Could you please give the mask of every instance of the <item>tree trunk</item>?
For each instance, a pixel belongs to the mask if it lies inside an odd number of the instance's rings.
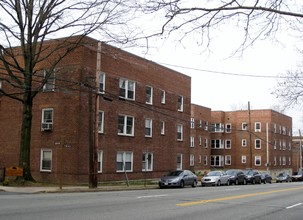
[[[30,163],[30,152],[31,140],[32,110],[32,100],[30,96],[30,92],[25,92],[24,96],[22,125],[21,132],[20,154],[19,161],[19,166],[23,167],[23,177],[25,181],[34,181],[34,180],[31,174]]]

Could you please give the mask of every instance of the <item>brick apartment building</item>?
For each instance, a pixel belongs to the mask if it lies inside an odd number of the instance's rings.
[[[33,177],[40,181],[57,182],[62,174],[64,183],[83,183],[88,182],[89,168],[89,147],[94,144],[94,129],[95,104],[98,104],[98,181],[119,180],[131,179],[157,178],[169,170],[189,168],[189,159],[191,104],[191,78],[187,76],[106,44],[102,43],[90,38],[85,38],[86,44],[78,48],[61,61],[41,93],[34,99],[33,110],[31,148],[31,169]],[[17,102],[2,95],[0,99],[0,167],[18,166],[22,106]],[[1,84],[2,89],[7,91],[13,88],[3,80]],[[97,74],[99,82],[99,88],[97,98],[94,87]],[[47,63],[40,66],[42,74],[47,68]],[[96,58],[101,48],[101,62]],[[57,42],[50,40],[49,45]]]
[[[274,176],[283,171],[291,173],[292,165],[292,118],[283,114],[277,112],[273,110],[240,110],[227,112],[219,111],[212,111],[211,116],[211,158],[210,162],[212,168],[229,169],[235,168],[244,169],[251,168],[260,170],[269,171]]]
[[[302,146],[300,152],[300,145],[302,145],[303,143],[302,137],[298,136],[293,136],[292,143],[293,141],[292,152],[292,168],[293,172],[296,172],[302,169],[302,164],[303,160],[302,155]],[[301,159],[301,163],[300,161]]]
[[[209,108],[191,103],[191,78],[187,76],[134,55],[87,37],[84,45],[78,48],[61,61],[43,89],[34,100],[33,112],[31,148],[31,169],[33,177],[38,181],[58,182],[62,175],[64,183],[88,183],[90,150],[97,137],[98,149],[98,180],[103,181],[131,179],[147,179],[158,178],[169,170],[180,169],[188,169],[204,172],[211,169],[254,168],[261,170],[269,170],[274,174],[281,171],[290,171],[292,166],[291,136],[292,118],[271,110],[255,110],[247,111],[213,111]],[[0,167],[18,166],[22,107],[18,102],[4,96],[0,96]],[[4,91],[13,91],[12,86],[3,81],[0,85]],[[48,65],[39,65],[42,76]],[[93,134],[97,123],[98,135]],[[96,79],[100,82],[96,91]],[[54,44],[58,41],[49,41],[48,44]],[[98,119],[94,120],[96,114]]]
[[[192,170],[199,171],[202,173],[207,172],[210,168],[210,157],[211,153],[210,144],[211,134],[209,129],[209,125],[211,121],[211,109],[206,107],[200,106],[192,103],[191,108],[191,117],[190,126],[191,130],[190,135],[190,166]]]

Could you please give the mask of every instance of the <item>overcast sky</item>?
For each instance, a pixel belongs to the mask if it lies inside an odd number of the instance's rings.
[[[301,63],[303,57],[296,51],[295,46],[299,39],[292,39],[285,36],[283,40],[278,42],[273,42],[269,40],[258,41],[251,47],[245,50],[242,56],[231,57],[230,55],[239,45],[236,34],[231,31],[218,36],[211,43],[211,51],[204,51],[193,42],[186,42],[182,45],[176,43],[171,41],[167,41],[159,46],[154,50],[150,50],[146,58],[192,77],[192,103],[208,107],[214,110],[219,110],[228,111],[241,109],[243,106],[247,108],[247,104],[249,101],[252,109],[271,109],[276,105],[280,105],[278,100],[275,96],[271,94],[277,84],[277,80],[276,75],[283,74],[288,70],[296,69],[297,65]],[[294,108],[283,113],[293,118],[293,133],[297,135],[299,129],[303,130],[302,121],[303,114],[298,107]]]

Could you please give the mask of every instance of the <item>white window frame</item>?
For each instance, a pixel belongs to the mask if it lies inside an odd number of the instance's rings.
[[[52,149],[47,149],[43,148],[42,150],[41,148],[40,157],[40,171],[43,172],[51,172],[52,170]],[[43,153],[47,153],[47,152],[51,154],[47,156],[51,157],[47,159],[49,159],[50,166],[49,168],[45,167],[44,162],[47,160],[43,158],[45,158],[45,154]]]
[[[104,111],[99,110],[98,117],[98,133],[104,133]]]
[[[98,173],[102,173],[102,169],[103,157],[103,151],[101,150],[100,149],[97,153],[97,157],[98,169],[97,167]]]
[[[220,133],[224,132],[224,124],[222,123],[212,123],[212,126],[211,131],[216,133]]]
[[[0,89],[2,89],[2,79],[0,79]]]
[[[206,166],[208,165],[208,156],[206,155],[204,156],[203,157],[203,165]]]
[[[178,105],[178,110],[179,112],[183,112],[184,108],[183,104],[184,106],[184,100],[183,96],[179,95],[178,96],[178,101],[177,99]]]
[[[190,138],[190,147],[195,147],[195,138],[196,137],[192,136]]]
[[[195,161],[194,157],[194,154],[190,154],[190,166],[194,166],[195,164],[194,159]]]
[[[165,121],[161,121],[161,128],[160,133],[161,135],[165,135]]]
[[[242,147],[247,147],[247,140],[246,139],[242,139]]]
[[[232,140],[228,139],[226,140],[225,141],[225,149],[231,149],[232,145],[231,141]]]
[[[203,145],[202,144],[202,136],[199,136],[199,146]]]
[[[153,103],[153,87],[151,86],[146,86],[146,104],[152,105]]]
[[[104,72],[100,72],[98,73],[99,79],[98,78],[99,82],[98,80],[99,86],[99,88],[98,93],[100,94],[104,94],[105,92],[105,74]]]
[[[207,131],[208,131],[208,121],[205,121],[205,126],[204,130]]]
[[[227,123],[225,126],[225,132],[227,133],[231,133],[232,131],[232,124],[231,123]]]
[[[211,142],[211,149],[224,149],[224,140],[220,139],[212,139]]]
[[[263,147],[261,146],[262,142],[261,139],[255,139],[255,149],[260,149]],[[258,141],[260,146],[258,148],[257,143]]]
[[[129,136],[134,136],[134,122],[135,120],[133,116],[125,115],[118,115],[118,135]],[[132,123],[131,128],[129,133],[129,131],[128,127],[131,126],[127,124],[128,120],[128,119],[132,119]],[[124,120],[123,122],[122,132],[121,129],[119,128],[122,124],[119,124],[120,118],[122,119],[122,116]]]
[[[208,148],[208,139],[206,137],[204,140],[204,147],[207,148]]]
[[[255,132],[261,132],[261,122],[255,122]]]
[[[246,164],[247,160],[246,155],[242,155],[241,159],[241,163],[244,164]]]
[[[135,100],[135,97],[136,85],[135,81],[130,80],[122,78],[119,81],[119,97],[124,99],[131,100]],[[124,89],[124,95],[121,94],[121,93]],[[132,93],[132,97],[131,95]]]
[[[220,155],[211,155],[211,166],[216,167],[220,167],[224,166],[224,156]],[[218,164],[216,163],[219,162]]]
[[[261,166],[262,163],[261,156],[255,156],[255,166]],[[258,161],[259,161],[259,162],[258,163]]]
[[[127,151],[118,151],[116,155],[116,172],[133,172],[133,152]],[[126,169],[126,163],[130,163],[130,169]],[[118,169],[118,163],[122,165],[122,168],[120,169]]]
[[[41,127],[41,131],[49,131],[53,129],[54,113],[54,109],[52,108],[45,108],[43,109],[42,110]],[[50,117],[51,118],[47,117],[50,115],[46,115],[46,112],[51,112]]]
[[[142,171],[144,172],[153,171],[153,153],[148,152],[144,152],[142,155]]]
[[[53,92],[55,89],[55,70],[53,70],[53,71],[49,76],[47,80],[43,86],[43,92]],[[48,74],[46,69],[45,71],[44,69],[43,74],[44,80],[47,74]]]
[[[180,153],[178,153],[177,156],[177,165],[176,163],[177,168],[175,169],[179,170],[182,170],[183,168],[182,163],[183,165],[183,155]]]
[[[195,119],[193,118],[191,118],[190,124],[190,128],[193,129],[195,128]]]
[[[183,141],[183,124],[178,124],[177,127],[177,141]]]
[[[152,119],[148,118],[146,118],[145,121],[145,137],[152,137]]]
[[[166,94],[165,90],[161,90],[161,104],[165,104],[166,102]]]
[[[248,130],[248,123],[247,122],[242,122],[241,127],[241,128],[243,131]]]
[[[231,155],[225,155],[225,165],[231,165]]]

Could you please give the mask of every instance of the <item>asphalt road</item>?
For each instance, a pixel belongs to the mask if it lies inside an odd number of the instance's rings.
[[[126,220],[130,219],[134,220],[139,219],[176,219],[185,220],[204,219],[217,220],[225,219],[229,220],[234,219],[241,219],[250,220],[254,219],[293,220],[303,220],[303,182],[295,183],[281,183],[256,185],[236,186],[204,187],[177,189],[161,189],[111,192],[69,193],[20,194],[0,192],[0,219],[10,220],[63,219],[69,220],[83,219]]]

